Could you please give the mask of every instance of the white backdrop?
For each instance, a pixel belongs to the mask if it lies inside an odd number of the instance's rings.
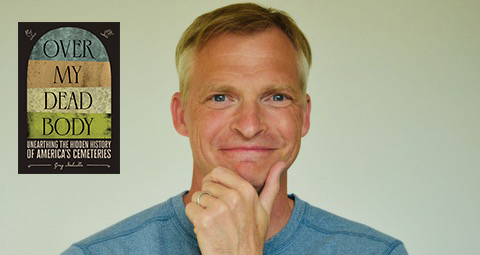
[[[16,255],[58,254],[73,243],[143,209],[154,205],[189,188],[192,159],[187,139],[175,134],[169,111],[170,98],[178,84],[174,64],[174,50],[180,35],[196,16],[234,1],[18,1],[3,0],[0,6],[0,108],[1,116],[0,133],[0,254]],[[365,0],[325,1],[286,1],[261,1],[259,2],[287,11],[298,23],[309,39],[313,49],[314,60],[308,88],[313,103],[311,132],[304,138],[301,152],[289,173],[289,190],[312,204],[342,216],[364,223],[402,240],[411,254],[475,254],[480,224],[480,36],[480,0],[409,0],[399,1]],[[121,175],[17,175],[17,23],[21,21],[121,21]]]

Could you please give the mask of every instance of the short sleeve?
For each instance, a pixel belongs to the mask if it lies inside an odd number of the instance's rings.
[[[404,243],[400,243],[392,250],[390,250],[392,251],[386,254],[390,255],[408,255],[408,253],[404,245],[402,244]]]
[[[73,245],[71,246],[66,250],[62,253],[59,255],[85,255],[85,254],[82,250],[82,249],[76,246]]]

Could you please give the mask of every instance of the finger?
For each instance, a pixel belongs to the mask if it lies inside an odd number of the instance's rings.
[[[250,183],[249,183],[232,170],[222,167],[216,167],[208,174],[203,178],[202,183],[213,182],[219,183],[228,188],[237,190],[241,190],[249,187],[253,188]]]
[[[211,203],[211,199],[216,199],[211,195],[207,193],[204,193],[207,191],[197,191],[192,196],[192,198],[191,202],[196,204],[204,208],[208,207]]]
[[[260,202],[268,214],[269,216],[271,213],[271,209],[279,190],[280,186],[280,178],[281,174],[285,171],[286,167],[286,162],[281,161],[274,164],[270,169],[264,186],[261,193],[260,192],[259,198]]]
[[[226,205],[233,210],[239,209],[243,209],[244,203],[245,201],[243,196],[238,190],[232,189],[226,187],[221,184],[213,182],[207,182],[202,186],[202,190],[205,191],[211,192],[215,199],[215,201],[209,200],[207,205],[203,201],[203,195],[202,198],[202,206],[210,208],[214,208],[219,206],[218,202],[222,203]],[[257,197],[257,193],[252,188],[255,198]]]
[[[205,182],[202,186],[202,191],[206,192],[210,192],[215,198],[222,198],[230,189],[219,183],[208,181],[210,182]]]
[[[185,206],[185,211],[188,218],[192,223],[194,226],[196,223],[196,218],[200,218],[198,217],[203,213],[204,209],[200,206],[193,202],[190,203]]]

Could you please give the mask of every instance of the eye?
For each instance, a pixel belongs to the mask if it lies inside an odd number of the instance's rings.
[[[282,101],[286,99],[286,96],[282,94],[275,94],[272,96],[272,100],[275,101]]]
[[[285,107],[290,105],[293,101],[292,97],[287,94],[281,93],[273,93],[264,98],[265,101],[264,102],[274,107]]]
[[[225,102],[227,99],[226,95],[222,94],[217,94],[219,95],[215,95],[211,97],[211,101],[212,100],[216,102]]]
[[[213,109],[223,109],[228,107],[232,105],[235,101],[230,95],[226,94],[213,94],[208,97],[206,102],[207,106]]]

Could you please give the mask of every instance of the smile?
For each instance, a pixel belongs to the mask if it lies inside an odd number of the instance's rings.
[[[273,149],[275,148],[260,146],[235,146],[237,147],[232,147],[222,148],[219,150],[226,152],[268,152],[276,149]]]
[[[256,146],[236,146],[238,147],[233,147],[223,148],[219,150],[224,153],[224,155],[232,159],[234,159],[242,161],[256,161],[262,158],[266,157],[276,149],[270,147]]]

